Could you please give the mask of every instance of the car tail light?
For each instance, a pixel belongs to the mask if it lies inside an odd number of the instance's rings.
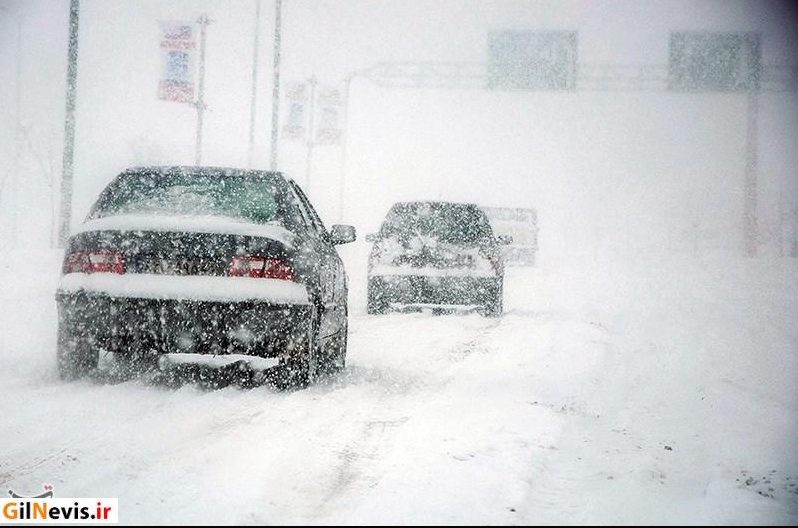
[[[291,266],[278,259],[253,256],[234,256],[229,269],[229,276],[238,276],[262,278],[269,278],[292,281],[294,280],[294,271]]]
[[[124,274],[126,270],[124,258],[121,253],[114,251],[99,250],[87,252],[82,251],[74,252],[68,255],[65,261],[63,269],[63,273],[109,273]]]

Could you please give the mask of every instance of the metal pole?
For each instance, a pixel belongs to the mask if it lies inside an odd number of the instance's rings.
[[[310,193],[310,185],[312,169],[312,156],[314,145],[315,121],[314,111],[315,107],[315,89],[317,82],[315,75],[309,79],[310,91],[308,103],[309,111],[308,129],[306,142],[307,150],[306,166],[305,191],[309,196]]]
[[[253,49],[252,79],[251,102],[251,108],[249,138],[248,163],[248,168],[252,169],[254,150],[254,141],[256,114],[256,103],[257,91],[258,69],[259,45],[260,11],[261,13],[261,0],[256,0],[255,5],[255,19]]]
[[[758,135],[757,131],[758,123],[758,92],[755,88],[748,93],[747,102],[746,156],[744,188],[744,203],[743,224],[746,256],[753,257],[757,254],[758,237],[757,232],[758,228],[757,213],[757,189]]]
[[[274,40],[273,63],[273,87],[272,110],[271,139],[271,161],[270,166],[272,171],[277,171],[278,154],[279,105],[280,89],[280,65],[281,43],[281,8],[282,0],[275,0],[275,23]]]
[[[76,89],[78,48],[79,10],[79,0],[70,0],[67,82],[64,144],[62,174],[59,237],[59,246],[64,247],[69,236],[71,223],[73,184],[75,128]]]
[[[784,254],[784,215],[783,192],[783,182],[780,182],[779,186],[778,197],[778,256],[783,258]]]
[[[202,140],[204,112],[206,108],[204,101],[205,56],[206,44],[206,29],[210,21],[206,14],[202,14],[197,21],[200,26],[200,50],[199,69],[198,92],[198,97],[195,103],[197,111],[197,125],[196,136],[195,159],[195,165],[201,165],[202,153]]]
[[[794,258],[798,256],[798,205],[793,205],[791,213],[791,243],[790,256]]]
[[[22,138],[21,107],[22,59],[22,16],[17,13],[17,39],[16,78],[14,98],[15,98],[15,152],[13,168],[13,172],[11,175],[9,189],[10,189],[11,231],[11,247],[16,247],[17,243],[18,207],[18,179],[21,172],[20,167],[20,159],[22,155]],[[53,220],[50,216],[50,228],[52,233]],[[52,244],[52,235],[50,238],[50,244]]]
[[[338,219],[339,223],[343,223],[343,218],[345,207],[345,192],[346,182],[347,160],[347,149],[349,113],[350,89],[352,81],[357,73],[351,73],[345,78],[344,85],[344,109],[341,139],[341,161],[340,174],[339,195],[338,200],[339,204],[338,213]]]

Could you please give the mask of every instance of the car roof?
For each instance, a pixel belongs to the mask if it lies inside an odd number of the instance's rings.
[[[466,207],[473,207],[478,209],[477,205],[473,203],[450,202],[448,201],[411,201],[409,202],[399,202],[395,203],[392,207],[406,207],[410,206],[431,205],[453,206]]]
[[[279,171],[271,171],[255,169],[246,169],[230,167],[208,166],[154,165],[152,166],[139,166],[131,167],[123,171],[121,175],[136,174],[154,174],[168,177],[176,173],[184,175],[204,175],[238,177],[248,175],[266,175],[275,176],[289,181],[292,180]]]

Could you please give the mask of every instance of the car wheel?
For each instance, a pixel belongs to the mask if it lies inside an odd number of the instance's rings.
[[[375,315],[387,313],[388,307],[385,291],[373,281],[369,279],[367,294],[367,314]]]
[[[59,375],[62,380],[74,380],[84,377],[91,371],[97,367],[99,359],[99,354],[86,339],[75,335],[66,329],[63,324],[59,324],[57,343],[57,362]]]
[[[296,356],[287,358],[280,368],[276,381],[277,387],[283,390],[293,388],[305,388],[315,381],[318,371],[318,322],[319,318],[317,308],[313,307],[305,332],[305,341],[302,345],[302,349]]]
[[[324,353],[320,356],[319,369],[320,373],[331,374],[345,370],[348,331],[347,310],[344,306],[344,315],[345,319],[342,328],[333,336],[328,339],[324,347]]]
[[[491,294],[484,305],[483,314],[487,317],[500,317],[503,312],[503,276],[497,280],[495,286],[491,290]]]
[[[348,336],[348,325],[345,325],[343,329],[332,340],[331,354],[329,357],[328,372],[335,373],[343,371],[346,365],[346,360]]]

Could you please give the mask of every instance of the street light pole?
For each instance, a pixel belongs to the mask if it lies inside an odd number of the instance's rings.
[[[306,143],[307,151],[306,166],[305,189],[306,193],[310,195],[310,185],[312,170],[312,159],[313,149],[315,145],[315,140],[314,136],[315,132],[315,117],[314,113],[315,101],[315,94],[317,81],[314,75],[309,80],[310,90],[308,108],[309,106],[309,114],[307,138]]]
[[[343,223],[343,218],[345,207],[346,174],[347,170],[347,150],[350,96],[351,83],[358,74],[358,72],[352,72],[345,77],[344,84],[344,106],[343,121],[341,129],[341,133],[340,178],[338,202],[338,217],[339,223]]]
[[[258,69],[259,45],[260,14],[261,10],[261,0],[256,0],[255,11],[255,22],[254,31],[253,54],[252,77],[251,102],[251,108],[249,138],[248,163],[248,168],[252,169],[254,150],[254,142],[256,115],[256,103],[257,91]]]
[[[71,225],[73,182],[75,127],[76,91],[78,46],[79,9],[79,0],[70,0],[67,82],[63,163],[62,170],[59,238],[59,246],[64,247],[69,236]]]
[[[206,42],[206,30],[210,20],[206,14],[202,14],[197,21],[200,26],[200,51],[199,68],[198,97],[195,103],[197,111],[197,124],[195,154],[195,165],[201,165],[202,153],[202,141],[204,112],[206,108],[204,101],[205,58]]]
[[[278,154],[279,105],[280,89],[280,66],[281,44],[281,10],[282,0],[275,0],[275,26],[274,37],[273,60],[273,87],[272,110],[271,139],[271,146],[270,167],[272,171],[277,171]]]
[[[757,256],[758,242],[757,196],[758,136],[758,113],[759,99],[757,89],[751,89],[747,96],[746,145],[744,190],[744,205],[743,224],[746,256],[753,257]]]
[[[22,153],[22,133],[23,129],[21,120],[22,118],[21,106],[22,80],[22,15],[17,13],[17,40],[16,77],[14,97],[15,101],[15,132],[14,139],[15,143],[14,170],[10,180],[11,226],[11,247],[16,247],[17,238],[18,212],[17,214],[19,192],[18,181],[20,173],[20,160]],[[52,233],[53,219],[51,216],[50,221],[50,244],[52,244]],[[0,191],[2,191],[2,186],[0,183]]]

